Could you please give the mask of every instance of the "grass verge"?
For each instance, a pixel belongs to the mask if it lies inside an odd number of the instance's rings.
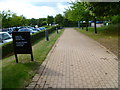
[[[14,88],[18,89],[19,88],[23,88],[28,85],[34,75],[35,75],[36,71],[41,63],[42,63],[51,49],[55,42],[59,37],[62,34],[63,30],[61,30],[59,34],[56,34],[56,32],[54,32],[48,37],[50,37],[50,41],[46,41],[45,38],[44,38],[34,45],[32,46],[34,59],[34,62],[31,62],[31,58],[30,55],[24,54],[22,54],[18,55],[19,62],[20,63],[16,64],[14,55],[6,58],[2,60],[2,87],[3,89],[8,88]]]
[[[120,24],[115,24],[117,25],[111,25],[102,27],[98,27],[97,30],[98,33],[96,35],[94,32],[94,28],[93,27],[89,27],[87,32],[85,28],[83,30],[81,29],[76,28],[76,30],[84,34],[97,41],[108,49],[112,52],[117,56],[118,56],[118,31],[120,28]]]

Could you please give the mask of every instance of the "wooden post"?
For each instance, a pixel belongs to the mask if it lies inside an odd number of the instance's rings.
[[[33,57],[33,53],[31,53],[31,61],[34,61]]]
[[[17,63],[18,63],[18,59],[17,54],[15,54],[16,62]]]

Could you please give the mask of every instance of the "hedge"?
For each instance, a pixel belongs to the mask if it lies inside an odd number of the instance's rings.
[[[9,42],[7,43],[6,43],[0,46],[0,50],[2,50],[2,57],[0,55],[0,58],[2,58],[9,56],[14,54],[13,43],[14,42]],[[44,37],[45,37],[45,30],[41,31],[40,31],[32,35],[31,36],[31,41],[32,45],[37,41]],[[48,29],[49,34],[55,31],[55,26],[53,26],[49,28]]]

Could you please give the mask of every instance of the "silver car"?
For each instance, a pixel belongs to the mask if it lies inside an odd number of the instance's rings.
[[[0,32],[0,45],[1,45],[5,43],[9,42],[13,40],[11,35],[7,32]]]

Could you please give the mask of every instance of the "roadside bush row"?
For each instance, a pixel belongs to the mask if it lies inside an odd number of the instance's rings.
[[[38,40],[44,37],[45,37],[45,31],[40,31],[42,32],[38,32],[32,35],[31,36],[31,43],[33,44]],[[53,26],[49,28],[48,27],[49,34],[53,32],[53,30],[54,32],[56,28],[57,27]]]
[[[2,56],[0,56],[0,60],[1,59],[8,56],[13,55],[14,51],[13,46],[13,42],[9,42],[7,43],[6,43],[1,46],[0,47],[1,51],[2,49]],[[36,33],[32,35],[31,36],[31,41],[32,45],[38,40],[39,40],[44,37],[45,37],[45,31],[46,30],[42,31]],[[55,31],[56,27],[55,26],[51,26],[53,27],[48,28],[49,34]],[[59,30],[59,28],[61,27],[57,26]]]

